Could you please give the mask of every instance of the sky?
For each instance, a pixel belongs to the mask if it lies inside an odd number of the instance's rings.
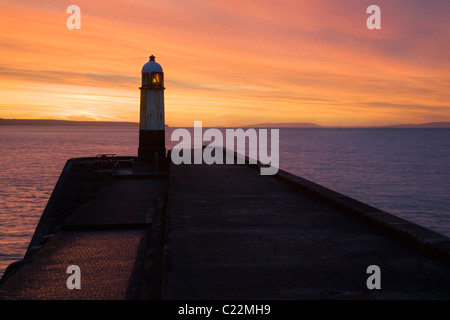
[[[141,69],[152,53],[165,72],[165,122],[171,126],[193,126],[193,121],[203,121],[203,126],[238,126],[270,122],[309,122],[327,126],[359,126],[450,121],[450,1],[446,0],[302,0],[251,0],[132,0],[0,1],[0,118],[126,121],[139,122]],[[370,16],[365,10],[373,3],[381,8],[381,30],[369,30],[365,23]],[[66,25],[69,15],[66,10],[73,3],[81,8],[81,29],[69,30]]]

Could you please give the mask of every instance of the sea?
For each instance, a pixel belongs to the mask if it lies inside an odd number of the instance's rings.
[[[279,162],[280,168],[390,213],[450,237],[450,129],[368,128],[281,128],[279,132]],[[116,154],[120,156],[137,156],[138,138],[138,127],[120,126],[0,126],[0,277],[9,264],[23,258],[35,229],[66,161],[70,158],[93,156],[100,154]],[[172,127],[166,130],[166,147],[170,149],[179,142],[171,140]]]

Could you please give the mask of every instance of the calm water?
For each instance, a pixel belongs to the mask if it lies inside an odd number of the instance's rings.
[[[450,160],[450,129],[281,129],[280,134],[280,167],[310,180],[446,235],[450,237]],[[0,276],[8,264],[23,258],[36,226],[67,159],[72,157],[93,156],[103,153],[113,153],[132,156],[137,154],[138,136],[137,128],[119,127],[18,127],[0,127]],[[173,146],[176,142],[170,142],[170,130],[167,130],[167,147]]]

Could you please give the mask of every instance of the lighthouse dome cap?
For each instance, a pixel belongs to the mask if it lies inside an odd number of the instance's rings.
[[[163,70],[160,64],[158,64],[155,60],[155,56],[151,54],[150,58],[149,62],[148,62],[144,65],[142,69],[142,73],[147,73],[158,72],[162,73],[163,71]]]

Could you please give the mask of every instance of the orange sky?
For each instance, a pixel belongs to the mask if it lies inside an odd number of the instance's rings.
[[[150,54],[154,54],[165,71],[165,101],[166,123],[172,126],[192,126],[194,120],[203,121],[204,126],[235,126],[266,122],[312,122],[324,125],[378,125],[450,121],[450,0],[401,0],[391,1],[336,0],[302,1],[296,0],[258,1],[218,0],[157,0],[29,1],[0,1],[0,118],[37,118],[87,120],[139,121],[139,100],[140,70]],[[374,3],[381,7],[382,30],[366,29],[366,7]],[[66,26],[66,7],[76,3],[81,9],[81,30],[68,30]]]

